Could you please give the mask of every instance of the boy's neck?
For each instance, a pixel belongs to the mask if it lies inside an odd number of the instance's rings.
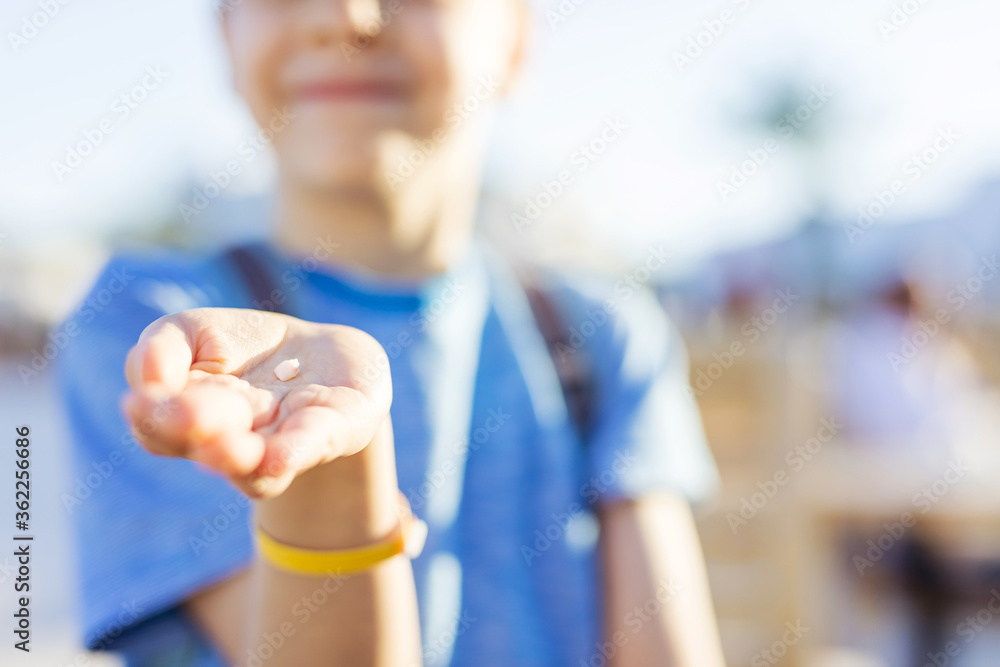
[[[447,271],[466,256],[471,242],[477,192],[475,187],[451,189],[439,197],[429,193],[442,189],[409,187],[390,198],[371,193],[361,194],[325,191],[283,181],[279,195],[277,222],[274,238],[279,247],[294,255],[315,257],[323,263],[399,278],[423,278]]]

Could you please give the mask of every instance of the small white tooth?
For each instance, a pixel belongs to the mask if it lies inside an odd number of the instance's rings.
[[[286,360],[277,365],[274,370],[274,373],[277,378],[282,381],[287,381],[297,376],[300,369],[300,364],[299,359],[295,358]]]

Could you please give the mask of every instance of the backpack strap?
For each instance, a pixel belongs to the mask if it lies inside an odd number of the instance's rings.
[[[283,314],[290,315],[287,299],[283,299],[281,304],[277,304],[273,294],[278,290],[275,281],[264,261],[260,257],[254,248],[247,246],[234,246],[225,251],[224,256],[235,268],[243,284],[251,294],[254,308],[258,310],[266,310]]]
[[[589,435],[595,400],[595,383],[591,370],[582,354],[573,347],[570,341],[569,332],[552,296],[534,282],[522,276],[520,282],[525,293],[537,326],[544,339],[557,374],[570,419],[581,438],[584,442]],[[234,246],[225,251],[225,257],[235,268],[243,283],[250,293],[255,308],[290,315],[287,298],[281,305],[275,302],[274,293],[277,289],[273,276],[254,248],[246,246]]]
[[[583,354],[571,344],[569,331],[551,294],[530,281],[522,278],[522,284],[538,328],[544,339],[558,377],[570,419],[584,443],[589,436],[594,410],[596,385],[592,371]]]

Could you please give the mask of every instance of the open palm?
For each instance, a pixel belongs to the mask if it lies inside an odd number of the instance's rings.
[[[386,424],[392,393],[387,358],[379,343],[362,331],[344,326],[312,323],[281,314],[242,309],[200,308],[166,316],[149,325],[129,353],[125,371],[131,390],[123,399],[122,408],[140,442],[152,453],[190,459],[219,471],[251,497],[273,497],[283,492],[297,475],[317,465],[361,451],[374,437],[379,428]],[[273,369],[284,360],[298,358],[302,368],[297,376],[287,381],[278,380]]]

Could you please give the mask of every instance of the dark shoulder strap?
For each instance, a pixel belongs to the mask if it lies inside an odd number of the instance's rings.
[[[583,354],[571,344],[569,329],[564,322],[551,294],[528,281],[522,283],[537,325],[545,341],[559,380],[570,418],[579,435],[585,441],[589,436],[595,401],[595,382],[591,369]]]
[[[251,295],[254,309],[286,314],[290,315],[287,296],[277,285],[266,264],[253,247],[245,246],[235,246],[228,249],[225,253],[226,258],[235,268],[241,280]]]

